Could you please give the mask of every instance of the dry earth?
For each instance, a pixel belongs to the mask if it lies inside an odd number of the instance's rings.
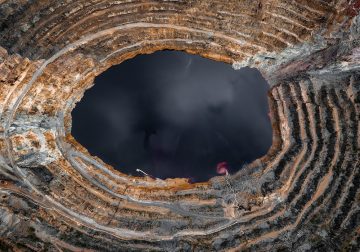
[[[359,251],[360,245],[360,41],[359,1],[333,0],[66,0],[0,0],[0,251],[279,251]],[[87,89],[93,85],[94,78],[111,66],[140,54],[150,53],[163,49],[182,50],[232,64],[236,69],[245,66],[257,67],[272,86],[268,96],[273,130],[273,145],[267,154],[228,178],[216,177],[206,183],[190,184],[184,179],[157,180],[146,177],[132,177],[117,171],[97,158],[90,155],[71,135],[71,111]]]

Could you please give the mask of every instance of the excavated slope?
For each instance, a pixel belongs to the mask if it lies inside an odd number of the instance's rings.
[[[23,251],[294,251],[359,251],[360,245],[360,71],[360,32],[359,1],[326,0],[106,0],[0,0],[0,250]],[[184,179],[157,180],[147,177],[132,177],[117,171],[92,155],[71,137],[71,111],[87,89],[93,85],[94,78],[111,66],[138,55],[165,49],[182,50],[232,64],[236,68],[247,66],[258,68],[272,86],[268,96],[273,130],[273,146],[267,154],[230,177],[222,176],[213,178],[207,183],[190,184]]]

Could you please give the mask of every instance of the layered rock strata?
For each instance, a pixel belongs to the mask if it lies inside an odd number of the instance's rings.
[[[137,1],[64,0],[54,1],[30,0],[0,0],[0,238],[0,249],[15,251],[297,251],[358,251],[360,247],[360,195],[359,191],[360,163],[360,32],[359,1],[331,0],[177,0]],[[150,53],[164,49],[182,50],[232,64],[236,69],[245,66],[257,67],[272,86],[268,96],[273,130],[273,144],[267,155],[255,161],[230,177],[216,177],[205,183],[189,184],[184,178],[161,180],[147,177],[132,177],[117,171],[97,158],[90,155],[71,135],[71,111],[87,89],[93,85],[94,78],[111,66],[140,54]]]

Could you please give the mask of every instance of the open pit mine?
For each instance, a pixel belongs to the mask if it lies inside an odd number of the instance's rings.
[[[360,21],[359,0],[89,0],[0,0],[0,251],[360,251]],[[147,176],[134,177],[120,172],[92,155],[71,136],[71,111],[94,82],[94,78],[110,67],[141,54],[147,54],[164,49],[179,50],[231,64],[236,70],[246,66],[259,69],[271,87],[268,96],[273,134],[273,143],[268,153],[234,174],[215,177],[204,183],[190,183],[182,178],[161,180]]]

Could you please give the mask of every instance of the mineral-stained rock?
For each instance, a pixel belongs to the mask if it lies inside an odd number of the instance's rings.
[[[94,0],[0,0],[0,246],[0,250],[27,251],[209,251],[220,250],[243,251],[360,251],[360,122],[360,54],[359,1],[335,0],[185,0],[130,1]],[[247,66],[258,67],[272,86],[268,96],[273,130],[273,145],[268,154],[228,178],[224,176],[216,177],[206,183],[190,184],[184,179],[159,180],[146,177],[133,177],[120,173],[87,152],[71,135],[71,111],[86,89],[91,87],[96,76],[111,66],[139,54],[149,53],[164,49],[182,50],[232,64],[236,68]]]

